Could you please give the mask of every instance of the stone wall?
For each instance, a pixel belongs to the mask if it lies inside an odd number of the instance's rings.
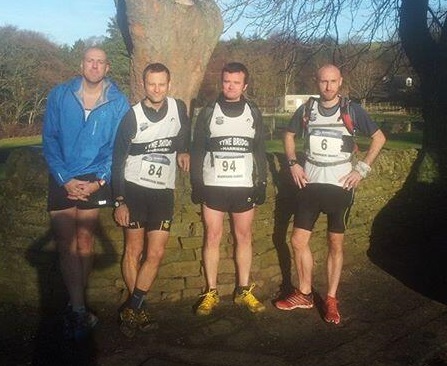
[[[7,161],[7,179],[0,182],[0,221],[0,292],[4,301],[26,304],[44,303],[64,296],[55,247],[50,228],[46,205],[47,172],[40,147],[15,150]],[[253,231],[254,252],[252,278],[258,285],[257,293],[266,299],[280,289],[290,286],[294,279],[294,271],[290,264],[290,253],[289,244],[291,212],[293,205],[294,189],[290,183],[282,154],[268,154],[270,169],[267,200],[265,204],[257,208]],[[165,257],[155,284],[149,295],[150,300],[157,302],[165,300],[174,301],[196,297],[202,290],[205,282],[201,262],[201,250],[203,235],[200,207],[191,203],[188,174],[178,173],[174,222]],[[365,258],[368,247],[371,223],[378,212],[401,188],[417,155],[417,150],[385,151],[381,153],[370,176],[357,191],[355,202],[351,211],[349,227],[347,232],[345,263],[353,262],[360,256]],[[96,242],[95,266],[89,282],[88,295],[91,302],[119,303],[125,295],[125,289],[120,270],[120,260],[123,248],[123,232],[113,223],[111,207],[101,212],[101,225]],[[230,222],[226,218],[224,235],[222,240],[218,282],[221,295],[231,294],[234,288],[235,274],[233,255],[233,241]],[[323,267],[326,254],[325,231],[325,217],[321,215],[312,238],[312,248],[315,254],[316,266]]]

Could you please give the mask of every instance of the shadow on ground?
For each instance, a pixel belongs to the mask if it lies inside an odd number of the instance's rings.
[[[16,331],[24,330],[28,328],[35,328],[35,333],[29,336],[34,346],[32,352],[21,344],[10,344],[8,354],[12,357],[10,364],[20,364],[12,361],[18,357],[32,358],[31,364],[36,366],[55,365],[96,365],[98,350],[96,339],[93,335],[84,338],[77,342],[65,339],[63,328],[63,317],[62,313],[68,301],[68,296],[62,278],[59,265],[59,259],[53,243],[53,233],[50,228],[43,236],[34,241],[28,249],[26,254],[28,262],[36,269],[38,275],[39,291],[39,303],[37,309],[26,309],[25,314],[29,311],[31,318],[24,317],[25,324],[12,318],[10,327],[17,325]],[[102,246],[101,254],[95,254],[95,269],[103,269],[116,264],[118,255],[104,229],[100,225],[96,234],[98,241]],[[1,314],[14,313],[14,306],[5,305]],[[26,324],[28,320],[30,324]]]
[[[263,314],[251,314],[233,305],[230,298],[223,298],[216,312],[208,317],[196,317],[191,309],[196,300],[153,304],[149,308],[160,324],[159,330],[149,333],[140,333],[131,341],[120,333],[117,322],[117,304],[91,304],[101,322],[90,336],[79,342],[65,341],[62,336],[60,311],[66,300],[57,263],[57,254],[43,250],[51,239],[51,231],[35,242],[29,252],[29,261],[38,269],[41,286],[40,307],[33,308],[4,304],[0,304],[0,365],[179,366],[297,366],[447,366],[446,259],[447,255],[445,226],[447,196],[443,188],[417,184],[407,184],[378,215],[373,224],[368,258],[361,255],[344,268],[339,298],[342,323],[337,327],[322,320],[321,307],[309,310],[279,311],[271,304],[271,298],[262,298],[267,308]],[[279,185],[275,215],[275,233],[273,238],[282,268],[283,279],[280,292],[290,289],[290,254],[285,236],[293,205],[287,180],[280,177],[288,170],[279,169],[274,177]],[[324,265],[315,269],[315,290],[324,288]],[[284,156],[275,156],[284,167]]]
[[[373,222],[368,255],[373,262],[407,286],[423,295],[447,305],[447,189],[445,185],[421,183],[416,182],[416,172],[420,166],[422,157],[419,156],[408,179],[404,186],[388,203],[379,213]]]

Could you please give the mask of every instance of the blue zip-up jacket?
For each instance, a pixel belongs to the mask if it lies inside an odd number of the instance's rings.
[[[92,110],[86,120],[84,109],[79,94],[83,77],[79,76],[53,88],[48,97],[43,128],[43,151],[51,174],[61,186],[75,177],[86,174],[94,174],[99,179],[103,179],[110,184],[113,146],[117,129],[122,119],[130,107],[129,103],[126,97],[110,79],[104,79],[104,88],[101,102]]]

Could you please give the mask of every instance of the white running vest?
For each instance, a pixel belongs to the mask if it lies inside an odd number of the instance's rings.
[[[210,143],[203,161],[203,178],[205,186],[240,187],[253,187],[253,142],[255,134],[254,121],[250,108],[246,102],[243,114],[237,117],[227,117],[222,111],[218,103],[216,103],[210,123]]]
[[[331,116],[324,116],[318,112],[318,103],[313,103],[309,121],[307,128],[307,143],[305,171],[309,178],[309,183],[327,183],[342,186],[339,179],[350,172],[352,168],[351,160],[352,156],[352,152],[346,152],[342,151],[343,141],[343,136],[347,136],[352,137],[340,117],[340,113],[339,109]]]
[[[137,133],[131,144],[143,144],[144,148],[144,152],[138,155],[129,155],[126,162],[125,171],[125,179],[141,186],[154,189],[175,189],[176,163],[176,154],[174,142],[181,127],[177,104],[174,98],[167,97],[168,109],[165,118],[160,121],[155,123],[150,121],[144,113],[141,102],[132,107],[136,116],[137,126]]]

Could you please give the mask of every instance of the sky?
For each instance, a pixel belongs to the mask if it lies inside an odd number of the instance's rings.
[[[116,12],[114,0],[9,0],[2,2],[0,10],[0,26],[12,25],[17,27],[18,29],[35,31],[43,34],[51,41],[61,45],[66,44],[70,46],[80,39],[85,39],[94,36],[106,36],[107,25],[110,18],[114,16]]]
[[[116,10],[114,0],[2,0],[0,10],[0,26],[14,26],[21,30],[26,30],[35,31],[43,34],[51,41],[59,45],[66,45],[72,46],[78,39],[86,39],[90,37],[107,36],[108,21],[116,15]],[[238,29],[235,25],[226,36],[234,36]]]
[[[21,30],[29,30],[38,32],[43,34],[51,41],[60,45],[66,44],[72,46],[78,39],[86,39],[90,37],[107,36],[108,21],[115,16],[116,10],[114,0],[3,0],[0,9],[0,26],[12,25]],[[244,27],[236,25],[231,28],[224,36],[226,38],[234,36],[238,30],[242,31]]]

